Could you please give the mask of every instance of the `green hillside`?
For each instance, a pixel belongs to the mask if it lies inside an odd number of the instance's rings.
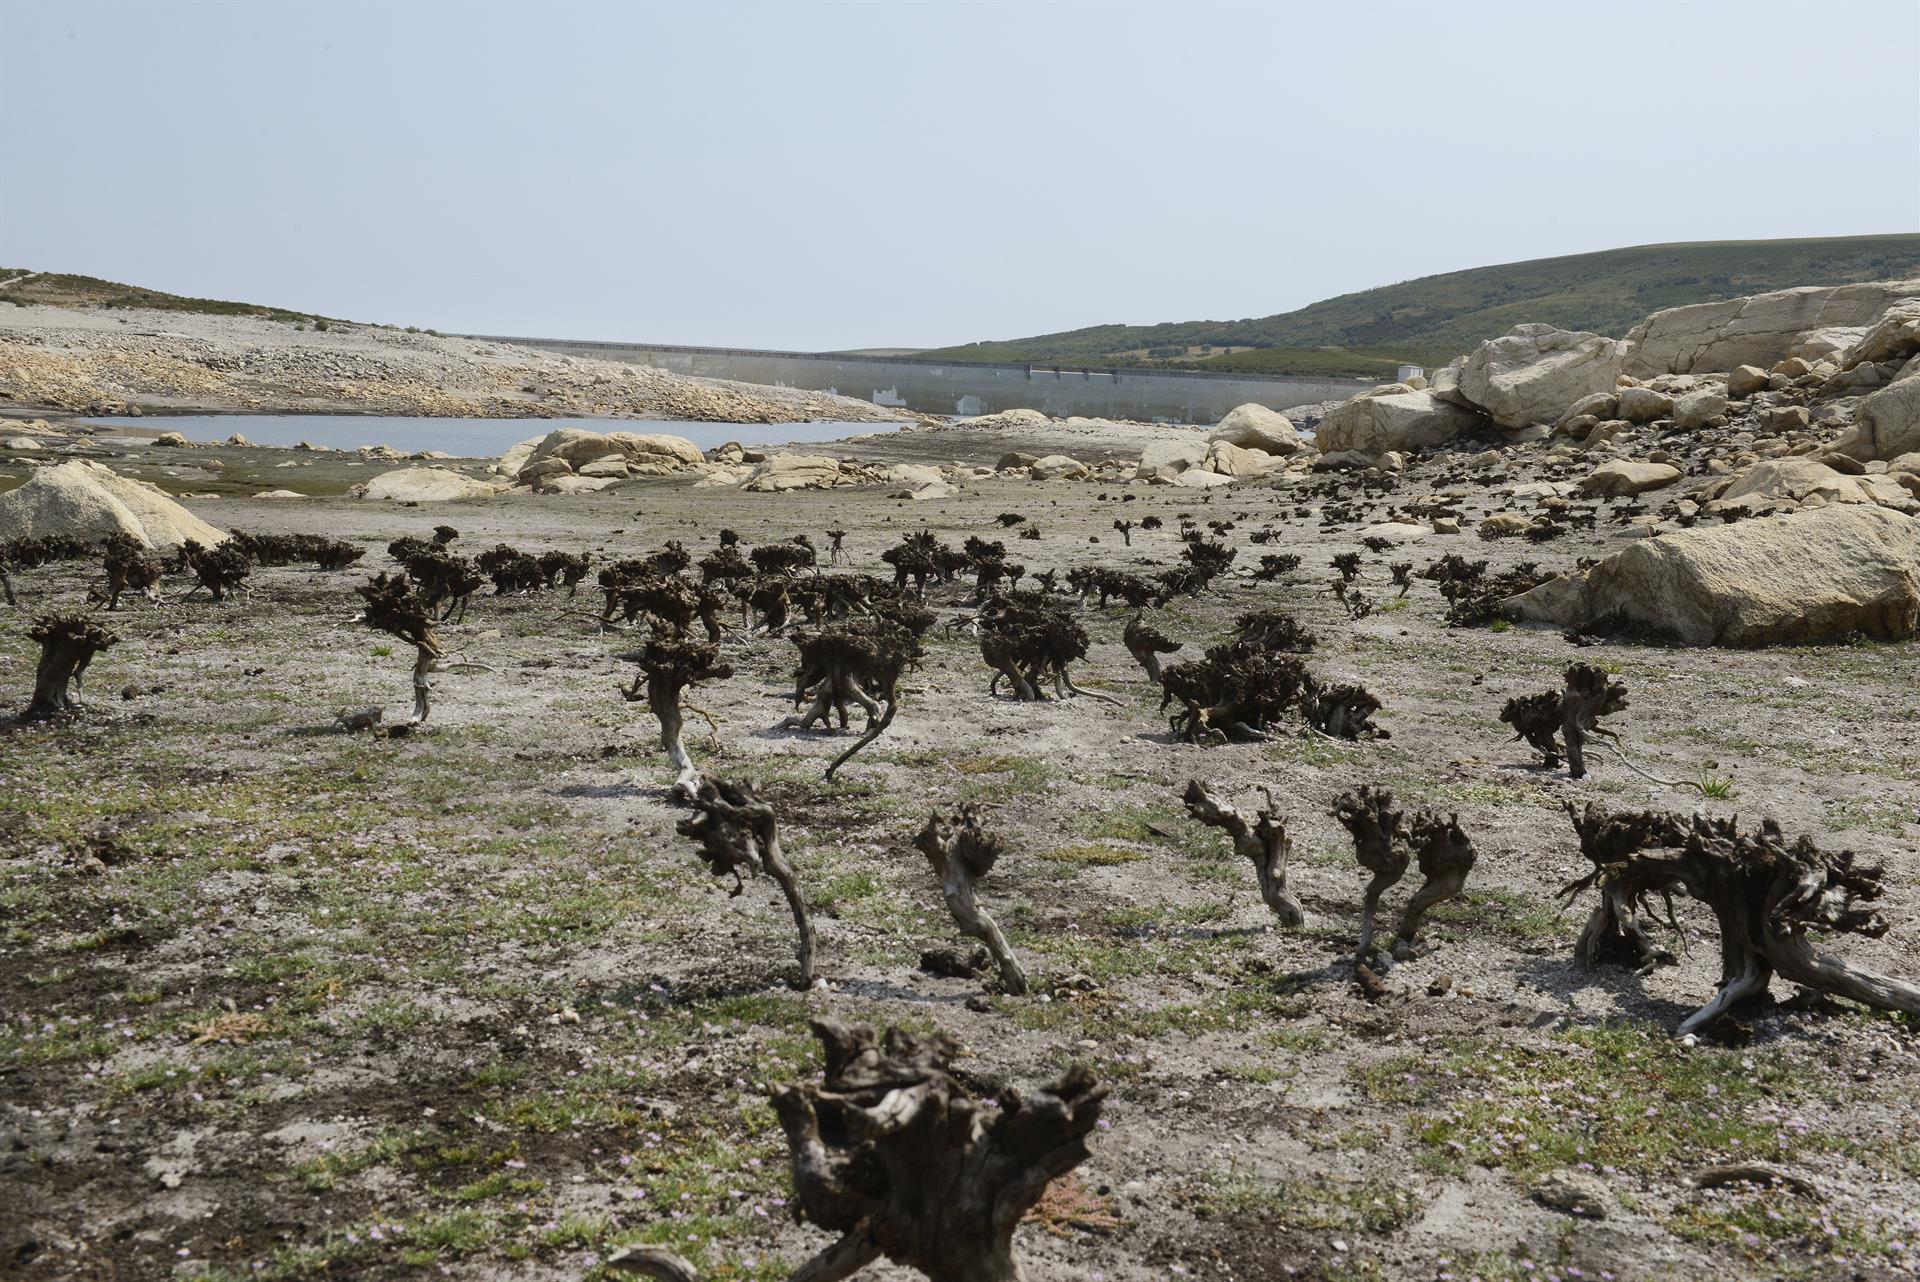
[[[1795,286],[1920,276],[1920,233],[1837,238],[1662,244],[1500,265],[1428,277],[1328,299],[1292,312],[1239,321],[1194,321],[1143,326],[1105,325],[1034,337],[932,350],[921,355],[951,360],[1137,364],[1295,374],[1391,374],[1397,362],[1439,365],[1522,322],[1541,322],[1618,337],[1653,310]]]
[[[275,307],[227,301],[190,298],[86,276],[56,273],[34,274],[23,268],[0,268],[0,303],[37,304],[68,307],[142,308],[155,310],[269,318],[291,323],[310,322],[323,318]]]

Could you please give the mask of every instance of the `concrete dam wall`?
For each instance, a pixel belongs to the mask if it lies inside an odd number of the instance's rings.
[[[1363,379],[1302,378],[1148,369],[942,362],[906,357],[858,356],[480,335],[466,337],[587,357],[625,361],[694,376],[833,393],[921,413],[969,416],[1027,407],[1058,417],[1077,416],[1198,423],[1214,423],[1235,406],[1251,402],[1277,409],[1349,397],[1376,383]]]

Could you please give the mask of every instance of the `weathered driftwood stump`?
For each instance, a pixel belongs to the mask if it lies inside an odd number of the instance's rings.
[[[1358,863],[1373,874],[1364,893],[1356,964],[1364,964],[1371,958],[1376,914],[1381,897],[1416,862],[1424,880],[1405,908],[1392,952],[1396,960],[1414,957],[1420,922],[1434,905],[1459,893],[1476,860],[1476,852],[1454,814],[1442,819],[1437,813],[1424,811],[1416,815],[1409,826],[1389,789],[1363,785],[1357,792],[1348,792],[1337,799],[1333,813],[1353,838]]]
[[[389,553],[401,561],[417,595],[425,608],[443,620],[457,616],[456,621],[462,621],[472,593],[485,584],[485,578],[471,560],[448,552],[436,541],[432,545],[408,538],[389,545]]]
[[[1348,683],[1326,686],[1310,681],[1301,698],[1301,710],[1315,731],[1332,738],[1357,740],[1363,738],[1386,739],[1391,737],[1390,732],[1373,724],[1371,716],[1382,708],[1379,699],[1360,685]]]
[[[699,855],[715,876],[732,875],[735,883],[729,895],[738,896],[744,890],[744,878],[764,872],[778,884],[794,917],[798,937],[799,989],[811,986],[814,976],[815,937],[810,915],[796,878],[781,849],[776,815],[771,806],[760,798],[750,783],[710,777],[703,779],[690,801],[697,814],[676,824],[676,832],[699,842]]]
[[[1028,979],[999,927],[975,899],[975,883],[989,872],[1003,851],[998,839],[984,831],[977,806],[965,802],[949,817],[935,811],[912,842],[928,859],[941,884],[944,900],[962,933],[983,942],[998,966],[1002,990],[1015,996],[1027,993]]]
[[[1585,777],[1584,747],[1590,735],[1597,732],[1599,718],[1625,709],[1628,705],[1626,685],[1622,682],[1610,681],[1607,673],[1596,665],[1576,663],[1568,666],[1564,675],[1565,685],[1562,701],[1562,730],[1566,746],[1569,773],[1572,778]]]
[[[1197,779],[1189,780],[1183,799],[1189,814],[1199,822],[1226,831],[1233,844],[1236,854],[1253,862],[1262,898],[1283,927],[1300,927],[1307,921],[1303,907],[1288,889],[1288,863],[1291,853],[1291,841],[1283,818],[1274,805],[1269,791],[1262,789],[1267,801],[1251,820],[1240,810],[1221,799]]]
[[[430,675],[442,653],[434,631],[430,608],[412,590],[412,586],[406,574],[390,576],[383,572],[357,590],[367,603],[361,619],[369,626],[389,634],[416,648],[416,659],[413,672],[414,709],[410,724],[423,723],[429,713]]]
[[[1074,1065],[1056,1082],[1027,1094],[1014,1087],[1001,1093],[997,1108],[975,1098],[947,1069],[961,1048],[944,1033],[922,1038],[894,1027],[878,1040],[871,1029],[823,1017],[812,1025],[826,1052],[823,1084],[779,1088],[772,1099],[791,1147],[795,1214],[843,1236],[792,1276],[811,1282],[836,1282],[883,1256],[936,1282],[1018,1282],[1023,1276],[1013,1248],[1014,1231],[1051,1182],[1088,1158],[1086,1138],[1097,1125],[1107,1089],[1084,1066]]]
[[[86,669],[96,654],[117,643],[118,637],[92,619],[79,615],[46,615],[35,620],[27,635],[42,646],[31,702],[20,718],[24,721],[48,721],[80,707],[79,692]]]
[[[1169,702],[1178,702],[1182,709],[1169,718],[1171,732],[1186,742],[1263,741],[1312,681],[1304,665],[1297,657],[1266,653],[1252,653],[1233,646],[1210,647],[1203,659],[1174,664],[1163,673],[1163,710]]]
[[[1056,697],[1064,699],[1070,694],[1116,705],[1117,699],[1076,687],[1068,665],[1085,656],[1091,640],[1083,627],[1059,604],[1042,593],[1028,592],[990,600],[978,614],[982,658],[995,673],[989,684],[989,694],[995,693],[1004,678],[1017,699],[1024,701],[1045,700],[1044,685],[1051,683]]]
[[[1235,620],[1236,634],[1234,644],[1239,649],[1251,652],[1272,652],[1304,654],[1314,650],[1315,636],[1300,624],[1296,618],[1284,610],[1268,609],[1244,613]]]
[[[1378,903],[1387,890],[1404,876],[1412,855],[1400,833],[1404,817],[1390,791],[1363,784],[1357,792],[1344,793],[1335,803],[1333,815],[1350,832],[1359,864],[1373,875],[1364,891],[1356,963],[1364,963],[1371,955]]]
[[[1677,1036],[1706,1028],[1738,1002],[1765,992],[1774,973],[1815,992],[1846,998],[1879,1009],[1920,1015],[1920,987],[1864,970],[1814,948],[1810,935],[1820,930],[1879,938],[1889,927],[1880,912],[1863,906],[1882,895],[1882,869],[1856,865],[1852,851],[1823,852],[1805,835],[1788,842],[1777,824],[1767,819],[1753,833],[1740,833],[1735,822],[1695,815],[1685,820],[1672,816],[1646,837],[1660,846],[1635,848],[1570,889],[1598,882],[1604,896],[1631,905],[1679,887],[1714,912],[1721,933],[1722,977],[1714,998],[1677,1027]],[[1678,832],[1683,840],[1677,847],[1666,845]]]
[[[642,668],[631,687],[623,687],[620,694],[630,702],[644,698],[660,725],[660,742],[677,772],[674,791],[689,797],[698,791],[701,776],[684,743],[684,715],[680,697],[687,687],[703,680],[722,680],[732,676],[733,668],[721,660],[716,645],[657,634],[640,650],[619,656]]]
[[[1433,906],[1459,894],[1478,857],[1469,837],[1459,825],[1457,814],[1449,814],[1443,819],[1435,812],[1422,811],[1412,824],[1411,842],[1416,863],[1424,880],[1405,908],[1395,945],[1395,954],[1399,959],[1415,955],[1419,923]]]

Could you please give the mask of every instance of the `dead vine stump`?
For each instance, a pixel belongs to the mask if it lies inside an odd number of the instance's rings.
[[[732,676],[733,667],[721,661],[716,645],[656,633],[642,650],[619,656],[640,666],[642,673],[629,688],[622,688],[621,695],[630,702],[644,698],[660,726],[660,742],[677,772],[674,790],[689,798],[698,791],[701,776],[684,743],[684,716],[680,697],[687,687],[703,680],[722,680]]]
[[[27,635],[41,646],[32,699],[20,719],[30,722],[50,720],[80,708],[79,691],[86,670],[95,655],[118,642],[118,636],[84,615],[46,615],[35,620]]]
[[[411,583],[405,574],[390,576],[383,572],[357,590],[367,603],[362,619],[369,626],[392,635],[417,649],[413,673],[414,709],[411,724],[423,723],[430,711],[430,675],[442,653],[433,629],[433,620],[428,605],[413,593]]]
[[[947,1069],[960,1047],[942,1032],[923,1038],[894,1027],[878,1040],[871,1029],[824,1018],[812,1023],[826,1056],[823,1084],[784,1087],[773,1092],[773,1103],[791,1147],[795,1213],[843,1236],[793,1276],[815,1282],[844,1278],[882,1256],[938,1282],[1019,1282],[1023,1275],[1013,1249],[1014,1230],[1052,1182],[1088,1158],[1086,1138],[1096,1127],[1107,1090],[1084,1066],[1074,1065],[1056,1082],[1027,1094],[1014,1087],[1001,1092],[997,1108],[975,1098]]]
[[[1190,816],[1205,825],[1220,828],[1228,834],[1238,855],[1253,862],[1262,898],[1283,927],[1304,926],[1307,914],[1288,888],[1288,863],[1292,847],[1285,821],[1273,804],[1271,794],[1263,789],[1267,801],[1250,822],[1245,814],[1213,793],[1198,778],[1188,782],[1183,799]]]
[[[1028,989],[1027,976],[999,928],[975,899],[975,883],[989,872],[1003,851],[998,839],[984,831],[977,806],[965,802],[949,817],[935,811],[912,842],[928,859],[940,881],[946,905],[963,934],[983,942],[999,968],[1001,988],[1010,995],[1024,995]]]
[[[796,988],[810,988],[814,977],[815,935],[810,915],[796,878],[781,849],[777,819],[771,806],[760,798],[750,783],[707,777],[689,800],[697,814],[676,824],[676,832],[699,842],[699,855],[715,876],[733,875],[735,884],[729,895],[738,896],[744,888],[744,878],[764,871],[778,884],[795,919],[799,976]]]
[[[1414,956],[1420,922],[1434,905],[1459,893],[1478,856],[1454,814],[1442,819],[1436,812],[1422,811],[1408,825],[1390,790],[1363,785],[1358,791],[1344,794],[1336,801],[1333,814],[1353,837],[1358,863],[1373,874],[1364,894],[1356,965],[1365,965],[1371,957],[1375,915],[1383,893],[1403,877],[1409,865],[1416,862],[1424,880],[1404,910],[1393,950],[1394,958],[1403,960]]]

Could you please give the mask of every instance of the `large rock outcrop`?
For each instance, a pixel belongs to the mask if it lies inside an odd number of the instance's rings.
[[[1303,442],[1289,419],[1279,412],[1255,403],[1247,403],[1229,411],[1207,438],[1208,442],[1222,442],[1244,449],[1258,450],[1274,456],[1290,456],[1302,447]]]
[[[1920,612],[1920,520],[1872,505],[1830,507],[1709,528],[1699,527],[1639,542],[1580,574],[1555,580],[1507,601],[1507,610],[1517,618],[1566,626],[1593,625],[1643,629],[1694,644],[1746,647],[1840,640],[1856,634],[1885,640],[1913,637]]]
[[[1238,478],[1252,477],[1266,474],[1281,465],[1282,461],[1261,450],[1240,447],[1225,441],[1213,441],[1208,445],[1206,457],[1201,465],[1207,470],[1222,475]]]
[[[1030,466],[1030,477],[1035,480],[1083,480],[1092,474],[1088,465],[1069,456],[1055,454],[1037,460]]]
[[[1847,285],[1802,287],[1711,303],[1697,304],[1658,311],[1628,332],[1624,372],[1639,378],[1666,373],[1726,372],[1745,364],[1765,369],[1792,355],[1796,341],[1806,332],[1839,327],[1874,326],[1894,302],[1920,295],[1920,281],[1908,280]]]
[[[1831,447],[1835,452],[1862,462],[1891,459],[1920,450],[1920,354],[1910,359],[1890,383],[1862,398],[1856,409],[1853,428]]]
[[[1614,391],[1625,354],[1621,342],[1586,332],[1561,330],[1546,324],[1522,324],[1503,337],[1485,342],[1469,356],[1459,374],[1458,393],[1502,427],[1517,428],[1556,423],[1583,397]]]
[[[973,430],[1023,433],[1049,427],[1053,421],[1045,414],[1034,409],[1017,408],[958,421],[955,425]]]
[[[1438,399],[1431,391],[1410,389],[1403,384],[1394,384],[1355,397],[1330,410],[1317,427],[1315,445],[1325,454],[1353,452],[1375,457],[1389,451],[1409,451],[1432,448],[1484,426],[1484,420],[1472,410]]]
[[[1666,487],[1679,480],[1683,474],[1679,469],[1668,464],[1628,460],[1613,460],[1601,465],[1581,481],[1579,487],[1583,492],[1607,496],[1635,495]]]
[[[1873,495],[1863,484],[1863,478],[1841,473],[1823,463],[1805,458],[1789,457],[1762,461],[1732,477],[1716,497],[1720,502],[1729,504],[1755,499],[1773,503],[1785,502],[1794,504],[1863,503],[1875,501]]]
[[[1842,370],[1851,369],[1865,362],[1904,361],[1920,353],[1920,298],[1906,298],[1896,303],[1887,310],[1874,325],[1864,332],[1836,358]]]
[[[1196,438],[1177,438],[1152,443],[1145,447],[1135,472],[1135,478],[1157,483],[1170,483],[1187,470],[1203,467],[1207,454],[1207,444]]]
[[[0,497],[0,539],[55,536],[101,539],[116,533],[127,534],[156,549],[174,549],[189,538],[209,547],[225,540],[228,535],[199,518],[153,485],[121,476],[101,464],[83,459],[37,470],[21,485]]]
[[[366,484],[362,496],[370,500],[405,502],[441,502],[490,497],[498,492],[496,485],[470,477],[451,469],[432,467],[413,467],[381,473]]]
[[[779,454],[768,458],[756,465],[740,488],[749,492],[783,492],[788,490],[829,488],[840,482],[842,468],[836,460],[823,457],[788,454]]]
[[[516,475],[550,460],[562,460],[576,471],[583,464],[617,455],[625,460],[631,475],[659,475],[680,472],[704,462],[704,455],[692,442],[679,436],[621,431],[603,433],[568,427],[552,430],[532,451]]]

